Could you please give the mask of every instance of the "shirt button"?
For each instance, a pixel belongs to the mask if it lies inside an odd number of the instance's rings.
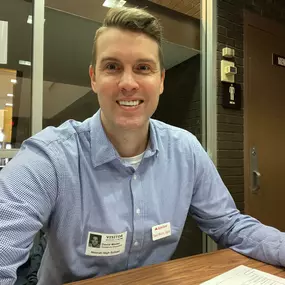
[[[137,242],[136,240],[134,243],[134,247],[135,245],[137,247],[139,244],[138,240]]]
[[[136,213],[139,215],[141,211],[139,208],[137,208]]]

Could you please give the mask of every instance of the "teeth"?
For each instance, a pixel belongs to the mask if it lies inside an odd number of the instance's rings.
[[[138,100],[136,101],[119,101],[119,104],[125,106],[135,106],[139,105],[140,101]]]

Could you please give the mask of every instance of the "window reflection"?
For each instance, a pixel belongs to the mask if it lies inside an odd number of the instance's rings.
[[[10,144],[12,148],[18,148],[24,140],[30,136],[31,100],[31,77],[32,25],[28,20],[32,13],[32,2],[17,0],[0,0],[0,22],[7,22],[7,41],[2,37],[0,41],[0,51],[6,48],[6,61],[2,53],[0,56],[0,129],[4,135],[3,143],[1,145],[1,149],[6,149],[5,145]]]

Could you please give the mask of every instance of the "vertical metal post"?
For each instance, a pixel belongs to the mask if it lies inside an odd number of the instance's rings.
[[[202,132],[202,143],[215,165],[217,165],[217,80],[216,75],[217,55],[217,0],[202,0],[202,10],[201,33],[202,59]],[[203,237],[203,252],[208,252],[217,250],[217,244],[208,236],[204,234]]]
[[[32,73],[32,90],[31,127],[31,135],[33,135],[41,130],[42,130],[43,110],[43,67],[44,45],[44,20],[45,4],[45,0],[34,0],[33,26],[33,50]]]
[[[33,57],[32,64],[32,95],[31,118],[31,136],[42,130],[43,112],[43,81],[44,47],[44,24],[45,4],[45,0],[34,0],[33,3],[34,7],[33,12]],[[39,245],[40,239],[40,233],[38,233],[34,240],[34,245],[31,251],[32,254],[35,249],[35,247]]]

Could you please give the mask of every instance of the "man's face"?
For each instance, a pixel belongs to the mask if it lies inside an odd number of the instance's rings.
[[[97,246],[99,241],[98,242],[98,237],[94,236],[93,237],[91,242],[93,246]]]
[[[155,111],[157,107],[160,95],[163,91],[163,86],[165,73],[160,68],[158,50],[158,44],[152,39],[145,34],[121,30],[116,28],[107,28],[99,37],[97,41],[97,55],[95,73],[90,67],[90,74],[93,91],[98,94],[98,100],[100,105],[103,125],[112,129],[117,128],[128,130],[132,130],[145,127],[148,123],[149,119]]]

